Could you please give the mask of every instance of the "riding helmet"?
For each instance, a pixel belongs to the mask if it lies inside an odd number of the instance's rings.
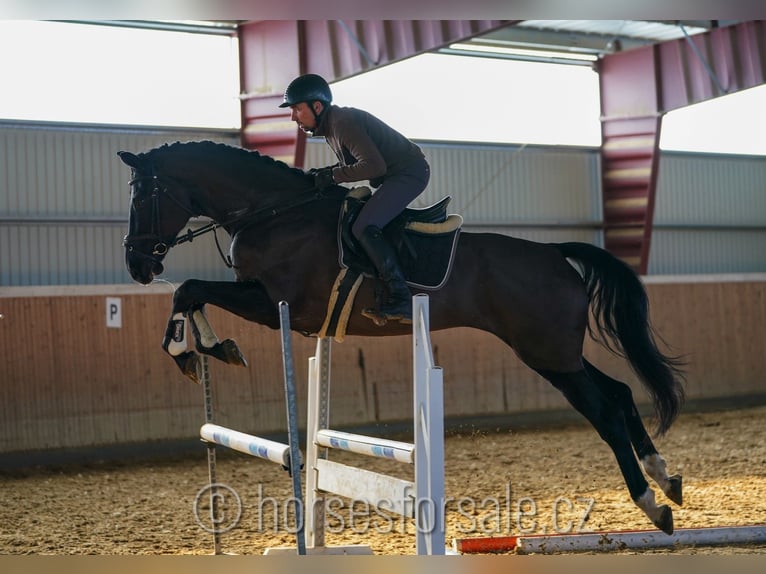
[[[329,105],[332,101],[332,93],[328,84],[321,76],[314,74],[307,74],[295,78],[288,86],[284,94],[283,103],[279,105],[280,109],[304,102],[320,101],[325,105]]]

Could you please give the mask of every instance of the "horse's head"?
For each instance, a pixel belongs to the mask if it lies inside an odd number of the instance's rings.
[[[121,151],[117,153],[123,162],[132,168],[129,225],[128,233],[124,238],[123,244],[126,250],[126,264],[131,277],[139,283],[148,284],[164,270],[162,261],[170,248],[176,244],[178,233],[194,213],[185,201],[181,201],[182,194],[178,190],[178,183],[172,179],[156,172],[151,160],[144,154],[135,155],[129,152]]]

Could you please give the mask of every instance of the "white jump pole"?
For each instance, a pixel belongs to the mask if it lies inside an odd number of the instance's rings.
[[[290,447],[282,443],[247,434],[214,424],[207,423],[200,428],[200,436],[204,441],[226,447],[239,452],[274,462],[289,467],[290,461]]]
[[[200,438],[207,443],[208,455],[211,523],[215,524],[218,498],[217,493],[215,446],[220,445],[242,453],[280,464],[290,473],[296,505],[296,547],[299,555],[306,555],[304,524],[304,506],[300,474],[301,466],[301,459],[297,421],[297,403],[292,352],[288,303],[281,301],[279,305],[280,323],[288,431],[288,445],[278,442],[237,431],[213,423],[213,410],[212,391],[206,356],[202,355],[202,376],[205,404],[205,423],[200,430]],[[214,528],[214,554],[221,554],[220,532]],[[290,553],[295,553],[296,549],[288,549]]]
[[[581,551],[612,551],[626,549],[637,549],[694,546],[734,545],[756,543],[766,543],[766,524],[751,526],[717,527],[678,529],[671,535],[655,530],[639,530],[570,534],[538,535],[457,539],[453,540],[453,548],[456,552],[466,554],[514,552],[521,554],[548,554]]]
[[[418,554],[445,554],[444,503],[444,458],[442,370],[433,365],[428,320],[428,296],[419,294],[413,298],[413,369],[414,387],[413,422],[415,433],[415,444],[372,437],[329,429],[330,339],[319,339],[315,356],[309,359],[309,385],[307,430],[306,535],[309,554],[372,554],[369,545],[329,547],[324,546],[324,527],[325,493],[338,494],[356,501],[363,501],[376,506],[385,501],[387,510],[416,519],[416,550]],[[328,460],[328,449],[340,449],[380,458],[385,458],[415,465],[415,483]]]

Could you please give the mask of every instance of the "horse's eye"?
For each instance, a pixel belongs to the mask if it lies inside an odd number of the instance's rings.
[[[141,208],[145,203],[148,195],[144,192],[142,182],[132,182],[131,189],[131,195],[130,200],[132,204],[136,208]]]
[[[147,199],[147,194],[141,193],[140,189],[134,189],[131,193],[131,202],[134,208],[140,208],[146,203]]]

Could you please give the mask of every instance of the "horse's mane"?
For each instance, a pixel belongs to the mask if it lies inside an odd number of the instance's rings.
[[[258,165],[262,169],[264,165],[283,170],[294,175],[305,177],[305,171],[291,166],[284,162],[262,154],[255,150],[250,150],[222,143],[206,140],[199,141],[167,143],[146,152],[147,157],[185,151],[197,152],[213,159],[217,157],[228,162],[238,160],[246,167]]]

